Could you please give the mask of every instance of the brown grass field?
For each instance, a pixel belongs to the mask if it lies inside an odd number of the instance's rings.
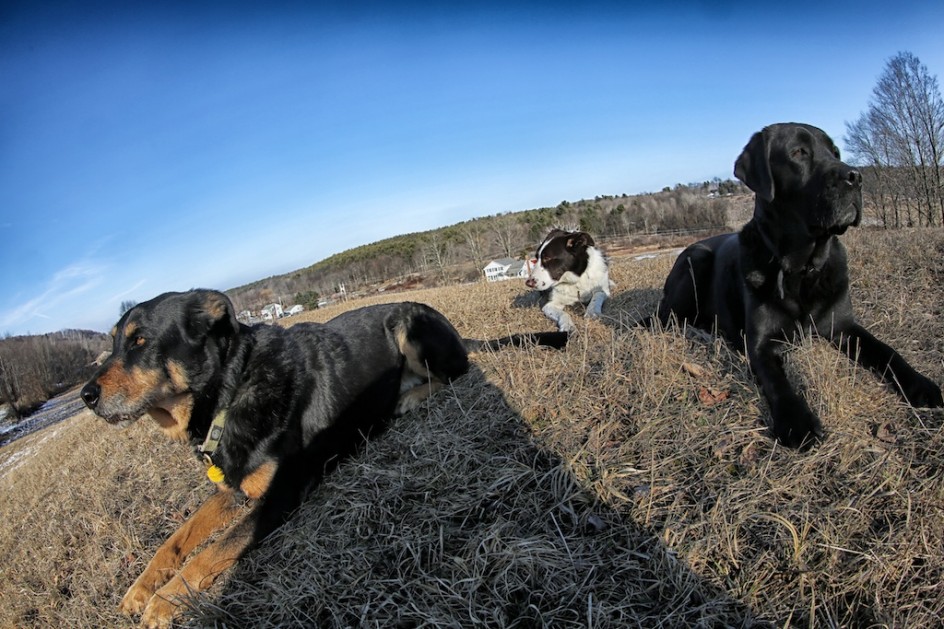
[[[807,454],[786,450],[765,436],[766,407],[744,358],[716,339],[690,331],[634,329],[630,323],[653,310],[674,255],[650,259],[614,258],[612,274],[617,286],[603,322],[585,322],[566,351],[527,349],[477,355],[471,372],[377,436],[318,487],[293,518],[194,603],[184,622],[195,627],[932,627],[944,616],[944,415],[908,408],[875,377],[820,341],[803,340],[789,352],[792,375],[824,422],[827,440]],[[134,625],[117,612],[118,601],[158,546],[212,490],[201,465],[187,449],[165,441],[147,419],[122,432],[86,412],[0,449],[0,627],[93,627]],[[848,235],[855,309],[864,324],[938,383],[944,382],[944,230],[886,232],[859,230]],[[518,282],[450,287],[388,296],[425,302],[443,311],[465,336],[484,338],[552,326],[536,308],[512,307],[526,289]],[[308,320],[324,320],[363,301],[305,314]]]

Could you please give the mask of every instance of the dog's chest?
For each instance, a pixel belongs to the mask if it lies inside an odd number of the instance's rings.
[[[748,277],[748,286],[753,285],[753,291],[758,302],[776,306],[785,318],[797,322],[810,323],[812,319],[816,320],[824,310],[829,310],[840,295],[827,280],[828,276],[820,271],[812,270],[790,273],[778,269],[767,273],[762,282],[757,282],[757,274]]]
[[[552,300],[558,302],[568,304],[582,303],[586,304],[590,301],[596,289],[599,290],[599,285],[586,275],[578,276],[568,272],[552,290]]]
[[[566,271],[561,277],[558,283],[551,289],[551,300],[562,304],[588,303],[596,292],[602,291],[609,294],[609,282],[606,262],[600,252],[594,248],[588,248],[588,264],[583,272],[579,275],[572,271]]]

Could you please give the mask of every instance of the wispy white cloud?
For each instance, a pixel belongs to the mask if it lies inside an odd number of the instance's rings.
[[[141,279],[132,286],[114,295],[107,300],[110,304],[118,301],[124,297],[136,291],[148,281],[145,279]]]
[[[0,329],[26,329],[33,320],[40,319],[47,321],[56,319],[56,314],[72,300],[96,287],[102,283],[106,268],[103,264],[86,259],[67,265],[52,275],[42,287],[40,292],[14,307],[0,312]]]

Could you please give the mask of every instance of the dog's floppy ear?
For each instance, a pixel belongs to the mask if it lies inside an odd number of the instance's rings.
[[[775,190],[770,165],[770,145],[767,139],[767,129],[754,134],[735,162],[734,175],[766,202],[773,201]]]
[[[239,325],[235,315],[235,310],[229,298],[221,292],[201,289],[190,292],[187,307],[185,330],[189,340],[198,343],[206,336],[226,337],[234,335],[239,330]]]
[[[579,246],[588,247],[594,246],[594,242],[591,236],[585,232],[577,232],[570,235],[567,240],[566,245],[567,249],[573,249]]]

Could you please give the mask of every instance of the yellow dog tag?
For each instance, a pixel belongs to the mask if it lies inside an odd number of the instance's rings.
[[[207,475],[209,479],[214,483],[221,483],[224,479],[224,474],[221,468],[215,465],[211,465],[207,470]]]

